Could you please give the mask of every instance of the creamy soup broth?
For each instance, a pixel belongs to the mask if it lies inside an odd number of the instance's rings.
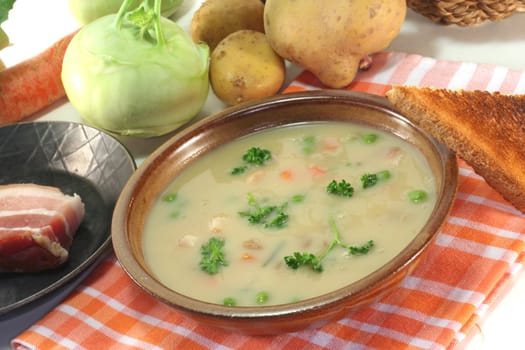
[[[160,281],[173,290],[205,301],[222,304],[225,298],[233,299],[236,305],[281,304],[313,297],[335,290],[368,275],[398,254],[421,229],[432,211],[436,197],[436,184],[429,167],[422,155],[410,144],[397,137],[361,125],[333,122],[289,126],[261,132],[235,141],[221,147],[195,162],[178,176],[153,206],[144,228],[143,246],[146,262]],[[309,252],[319,256],[333,240],[334,224],[340,235],[340,240],[349,246],[362,246],[371,241],[374,245],[366,254],[352,255],[344,247],[335,247],[322,261],[322,272],[315,271],[307,266],[291,269],[283,259],[295,252]],[[238,213],[249,211],[249,196],[259,204],[280,206],[286,202],[287,223],[280,228],[269,228],[250,222]],[[228,265],[220,267],[217,274],[211,275],[200,269],[201,248],[213,236],[224,240],[224,255]],[[271,152],[271,157],[264,165],[248,165],[243,174],[231,175],[232,169],[246,164],[241,158],[253,146]],[[332,180],[344,180],[355,188],[352,197],[343,197],[328,193],[327,186]],[[373,187],[362,189],[360,177],[366,173],[378,173],[387,170],[390,178],[380,179]],[[409,199],[409,193],[415,190],[425,191],[427,198],[417,203]],[[268,300],[257,300],[258,293],[264,293]]]

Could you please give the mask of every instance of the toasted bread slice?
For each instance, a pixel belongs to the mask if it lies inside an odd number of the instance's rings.
[[[406,117],[445,145],[463,159],[491,186],[520,211],[525,213],[525,95],[508,95],[483,91],[452,90],[406,86],[395,86],[385,94],[387,99]]]

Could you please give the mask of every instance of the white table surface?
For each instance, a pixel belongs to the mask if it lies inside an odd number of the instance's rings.
[[[525,14],[515,14],[509,18],[497,23],[487,23],[474,27],[440,26],[409,10],[401,32],[391,45],[389,50],[423,55],[440,59],[496,64],[525,71]],[[41,52],[57,40],[79,27],[69,11],[67,0],[17,0],[8,20],[2,26],[11,39],[13,45],[0,51],[0,58],[7,67]],[[479,326],[480,333],[468,342],[460,345],[460,349],[473,350],[506,349],[506,350],[523,349],[523,326],[520,321],[525,313],[525,274],[516,275],[514,285],[494,309],[485,318]],[[45,299],[32,303],[31,307],[9,316],[9,319],[0,319],[0,350],[8,349],[10,339],[31,325],[67,295],[78,281]],[[80,116],[67,101],[64,99],[38,114],[38,119],[81,121]],[[139,163],[166,138],[147,140],[123,138],[120,140],[128,147]],[[192,16],[203,0],[184,0],[184,4],[173,18],[187,30]],[[211,114],[224,108],[223,104],[211,93],[199,116]],[[291,81],[300,71],[298,67],[288,66],[287,82]]]

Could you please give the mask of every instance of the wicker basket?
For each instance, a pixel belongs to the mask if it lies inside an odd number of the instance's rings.
[[[487,20],[494,21],[498,21],[506,18],[516,12],[525,12],[525,0],[407,0],[407,6],[415,11],[437,23],[446,25],[453,24],[460,26],[470,26],[478,24]]]

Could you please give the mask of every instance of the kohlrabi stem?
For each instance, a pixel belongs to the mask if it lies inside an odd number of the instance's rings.
[[[330,244],[324,252],[319,256],[319,260],[323,260],[335,247],[339,246],[345,248],[346,248],[346,245],[341,241],[340,234],[339,230],[333,218],[329,218],[329,222],[332,232],[332,240]]]
[[[154,26],[157,38],[157,46],[162,46],[165,44],[165,40],[161,26],[161,5],[162,1],[160,0],[155,0],[154,5],[155,18],[154,22]]]
[[[133,2],[135,1],[133,0],[124,0],[121,6],[120,7],[116,17],[115,22],[116,27],[120,29],[121,25],[126,13],[128,12],[128,10]]]
[[[146,41],[154,40],[157,46],[165,46],[165,39],[161,25],[161,20],[162,16],[161,11],[162,0],[142,0],[141,4],[134,10],[130,10],[135,0],[124,0],[117,14],[115,21],[115,27],[120,30],[125,20],[129,20],[130,24],[137,27],[139,36]]]

